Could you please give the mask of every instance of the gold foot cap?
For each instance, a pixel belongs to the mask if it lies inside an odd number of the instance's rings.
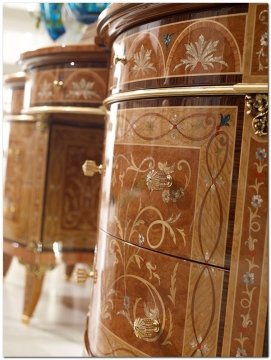
[[[21,323],[28,324],[29,324],[30,318],[30,317],[26,315],[22,315],[21,321],[23,322]]]

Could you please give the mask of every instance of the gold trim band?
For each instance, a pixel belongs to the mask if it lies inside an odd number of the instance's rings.
[[[153,98],[180,96],[192,96],[215,95],[245,95],[249,93],[264,93],[268,92],[268,84],[244,84],[240,83],[235,85],[229,86],[203,86],[187,87],[165,88],[151,89],[141,90],[137,90],[115,94],[108,97],[104,100],[104,106],[107,106],[115,102]]]
[[[98,108],[87,107],[65,106],[34,106],[36,107],[31,107],[23,109],[21,113],[29,115],[34,115],[39,114],[37,115],[46,114],[54,114],[64,113],[62,114],[69,113],[76,114],[97,115],[105,115],[105,110],[104,106],[96,107]]]
[[[8,114],[4,114],[4,121],[34,121],[36,120],[34,116],[30,115],[20,114],[16,115]]]

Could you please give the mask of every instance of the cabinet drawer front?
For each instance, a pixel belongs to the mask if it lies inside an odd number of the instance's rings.
[[[153,107],[143,107],[147,102],[142,102],[142,107],[133,108],[132,102],[112,107],[109,123],[117,123],[108,134],[106,153],[106,170],[103,186],[102,211],[103,215],[100,219],[100,227],[114,236],[137,245],[181,257],[216,265],[228,267],[231,244],[240,151],[240,140],[243,117],[243,98],[231,97],[196,98],[183,98],[172,100],[152,101]],[[179,103],[179,106],[161,106],[163,102]],[[171,178],[171,185],[163,186],[168,174]],[[110,160],[113,152],[114,158]],[[184,106],[188,101],[189,105]]]
[[[100,184],[100,177],[97,175],[93,177],[87,177],[83,175],[82,166],[86,159],[92,159],[100,164],[102,155],[104,130],[97,128],[82,128],[67,126],[53,125],[51,135],[49,162],[45,206],[45,214],[43,238],[43,244],[45,248],[51,248],[54,242],[60,241],[65,249],[93,249],[96,242],[97,214]]]
[[[220,311],[223,283],[226,272],[218,268],[181,260],[126,244],[100,231],[95,268],[98,281],[94,284],[92,308],[90,313],[89,330],[90,347],[93,354],[97,356],[127,355],[172,356],[193,356],[197,355],[216,356],[219,331]]]
[[[231,84],[242,81],[244,49],[247,15],[247,4],[242,5],[237,6],[225,5],[218,9],[195,10],[188,14],[179,13],[167,19],[163,19],[152,23],[141,25],[121,34],[115,41],[112,48],[111,69],[109,87],[112,93],[143,88],[154,88],[158,87]]]
[[[101,104],[106,94],[106,90],[107,70],[100,68],[61,68],[57,68],[42,70],[32,70],[27,73],[27,86],[26,90],[30,96],[26,95],[25,99],[24,107],[46,105],[78,105],[84,106]]]
[[[33,188],[35,171],[38,160],[38,141],[41,140],[39,145],[46,149],[46,145],[39,137],[35,123],[12,123],[11,121],[7,161],[4,196],[3,202],[4,214],[4,237],[25,244],[29,241],[29,215],[33,210],[33,216],[35,216],[35,212],[32,206],[31,202],[33,194]],[[41,162],[45,162],[45,157]]]

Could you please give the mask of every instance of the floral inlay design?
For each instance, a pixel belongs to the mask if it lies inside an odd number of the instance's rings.
[[[244,244],[249,252],[246,256],[245,261],[247,265],[247,268],[242,275],[242,280],[245,288],[242,292],[242,297],[240,300],[240,304],[243,312],[240,314],[241,322],[241,328],[240,337],[233,339],[241,345],[237,348],[236,355],[238,357],[247,356],[247,350],[245,347],[245,342],[250,338],[244,335],[249,327],[253,327],[254,323],[252,319],[252,308],[256,290],[259,285],[259,279],[257,279],[257,274],[256,269],[260,270],[262,264],[256,264],[255,262],[256,244],[259,242],[255,235],[261,230],[261,222],[260,224],[261,217],[260,210],[264,204],[264,200],[260,192],[264,182],[258,180],[260,179],[264,168],[268,165],[265,163],[267,156],[266,148],[259,147],[256,151],[255,155],[256,161],[254,163],[257,175],[253,184],[247,186],[254,191],[253,192],[248,210],[249,210],[249,228],[248,237]]]
[[[79,80],[81,81],[76,82],[72,82],[72,89],[70,89],[66,96],[68,98],[75,98],[79,99],[81,97],[86,100],[93,98],[100,99],[100,97],[98,93],[93,89],[95,84],[94,82],[89,82],[88,80],[87,82],[85,78],[83,78]]]
[[[220,115],[220,124],[218,125],[218,129],[224,126],[230,126],[229,122],[230,120],[230,114],[225,115],[221,114]]]
[[[174,34],[175,33],[167,33],[169,34],[164,34],[163,37],[163,41],[166,47],[167,49],[168,47],[169,46],[171,41]]]
[[[260,48],[258,52],[256,52],[256,55],[258,55],[258,71],[263,71],[267,69],[268,69],[268,30],[261,34],[260,41]],[[259,21],[265,25],[267,26],[268,24],[268,12],[267,10],[263,10],[259,15]]]
[[[119,316],[124,317],[135,336],[147,342],[152,342],[157,341],[165,330],[165,325],[167,321],[165,311],[164,301],[157,290],[157,286],[160,286],[160,276],[156,265],[147,260],[140,255],[138,250],[126,256],[124,247],[115,240],[111,240],[110,245],[110,252],[115,257],[114,266],[123,267],[119,277],[111,279],[108,275],[103,287],[105,292],[102,298],[102,311],[101,315],[103,319],[112,319],[111,313],[114,312]],[[147,296],[145,301],[142,297],[129,296],[129,281],[137,282],[146,289]],[[117,309],[117,304],[114,300],[115,296],[119,297],[122,294],[117,294],[115,288],[120,286],[123,283],[123,307]],[[169,331],[165,333],[167,342],[172,335],[172,318],[170,315],[169,320]],[[144,278],[139,275],[135,276],[136,269],[146,271],[149,276]]]
[[[38,95],[39,99],[45,100],[49,100],[52,99],[53,95],[52,87],[53,85],[45,79],[40,87],[40,92],[39,90]]]
[[[140,50],[140,51],[134,54],[133,57],[134,65],[130,70],[131,73],[135,75],[145,75],[152,71],[156,72],[157,70],[156,69],[151,62],[151,54],[152,50],[145,50],[144,46],[142,44]]]
[[[164,241],[171,238],[176,246],[178,239],[182,240],[184,247],[186,243],[186,235],[184,230],[179,228],[175,228],[174,225],[179,219],[182,213],[173,214],[168,218],[164,218],[161,210],[151,204],[143,205],[141,198],[138,198],[138,207],[136,213],[131,219],[127,217],[129,213],[132,201],[128,201],[126,205],[122,207],[125,212],[125,222],[122,222],[121,219],[115,216],[117,227],[118,236],[129,241],[138,233],[137,238],[137,242],[142,246],[145,242],[150,248],[155,249],[159,248]],[[129,177],[126,176],[128,172],[134,172],[134,176],[132,186],[129,191],[131,195],[138,189],[142,187],[142,175],[145,173],[146,178],[153,177],[155,165],[155,159],[151,157],[145,158],[137,165],[132,154],[128,157],[122,154],[119,154],[114,158],[112,183],[114,187],[118,183],[122,188]],[[171,201],[176,202],[183,194],[190,182],[191,176],[191,170],[190,166],[186,160],[179,160],[177,164],[172,164],[158,162],[158,168],[167,176],[176,170],[184,173],[185,183],[184,188],[178,189],[173,188],[169,194],[161,193],[162,200],[165,202]],[[161,226],[161,236],[153,238],[152,231],[156,226]],[[146,220],[145,216],[151,212],[155,216],[149,224]],[[124,172],[118,172],[120,162],[126,163]],[[140,226],[145,226],[145,234],[139,233]]]
[[[140,234],[139,233],[138,240],[139,245],[143,245],[145,241],[145,239],[144,235]]]
[[[195,70],[199,70],[204,69],[202,70],[208,71],[214,68],[214,64],[220,64],[228,67],[228,64],[224,61],[222,56],[215,56],[215,52],[217,51],[217,47],[219,43],[219,40],[214,41],[214,40],[207,41],[203,35],[201,34],[198,39],[195,43],[191,42],[192,43],[185,44],[186,52],[187,57],[185,59],[181,59],[180,64],[175,66],[174,71],[180,67],[185,65],[185,70],[189,70],[190,72]]]
[[[199,335],[197,341],[192,341],[190,344],[192,349],[196,351],[194,355],[196,357],[201,357],[202,355],[207,356],[209,351],[209,347],[208,347],[207,343],[204,343],[203,345],[203,340],[201,335]]]
[[[240,346],[237,348],[236,357],[246,357],[248,356],[245,348],[244,347],[245,342],[248,340],[248,337],[243,337],[243,335],[244,334],[240,333],[240,337],[235,339],[235,340],[239,342]]]

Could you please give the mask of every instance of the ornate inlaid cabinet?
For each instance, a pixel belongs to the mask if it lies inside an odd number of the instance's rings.
[[[97,162],[101,162],[104,140],[104,110],[101,106],[106,94],[108,51],[93,45],[68,45],[43,48],[21,54],[20,64],[25,72],[25,86],[21,114],[7,118],[10,126],[10,130],[4,198],[4,253],[8,260],[15,255],[26,267],[26,277],[23,319],[26,323],[32,315],[40,295],[45,272],[62,261],[66,264],[66,274],[69,278],[76,263],[91,263],[93,259],[93,252],[96,240],[100,180],[98,176],[92,178],[84,176],[82,166],[86,158],[90,157]],[[8,262],[6,262],[5,273],[8,268]]]
[[[85,353],[96,356],[260,356],[267,353],[267,256],[267,169],[268,163],[267,118],[268,105],[267,88],[267,4],[113,4],[100,15],[97,32],[112,51],[109,80],[108,96],[104,103],[108,109],[105,153],[102,168],[102,184],[98,242],[93,271],[94,282],[85,340]]]

